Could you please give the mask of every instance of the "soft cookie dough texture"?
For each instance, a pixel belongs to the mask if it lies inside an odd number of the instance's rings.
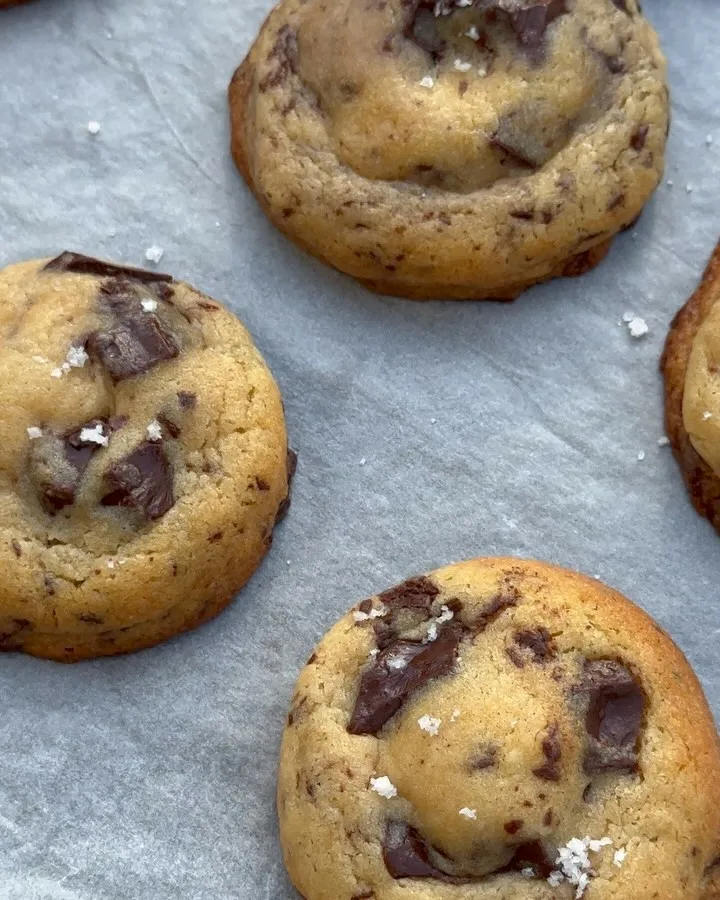
[[[232,148],[238,166],[271,220],[300,246],[378,291],[414,298],[513,298],[526,288],[554,276],[581,274],[604,258],[613,235],[636,219],[661,177],[669,119],[665,64],[656,36],[634,0],[328,0],[284,0],[270,15],[231,84]]]
[[[698,289],[676,316],[669,333],[662,361],[665,382],[667,431],[696,509],[720,530],[720,301],[720,244],[718,244]]]
[[[483,559],[454,565],[409,581],[361,603],[329,631],[310,658],[297,683],[281,751],[278,796],[281,837],[289,875],[305,900],[572,900],[717,900],[720,896],[720,749],[712,718],[698,681],[680,651],[651,619],[621,595],[592,579],[544,564],[507,559]]]
[[[53,260],[22,263],[0,271],[0,572],[0,650],[16,650],[63,661],[120,653],[148,646],[197,625],[219,612],[251,575],[270,545],[274,523],[288,493],[289,475],[286,432],[279,390],[244,326],[218,303],[166,275],[118,266],[66,252]]]

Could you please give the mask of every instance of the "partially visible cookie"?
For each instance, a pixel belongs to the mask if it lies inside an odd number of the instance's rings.
[[[512,299],[529,286],[556,276],[581,274],[604,259],[613,236],[636,219],[661,177],[669,120],[665,62],[655,34],[635,0],[340,0],[284,0],[273,10],[230,86],[233,154],[239,169],[272,222],[299,246],[379,292],[413,298]]]
[[[665,412],[666,430],[696,510],[720,530],[720,302],[720,242],[715,249],[698,289],[676,316],[670,328],[661,362],[665,383]]]
[[[567,900],[716,900],[720,895],[720,751],[716,730],[700,685],[680,650],[646,614],[613,590],[589,578],[545,564],[508,559],[486,559],[457,564],[408,581],[358,605],[325,635],[298,679],[281,751],[278,802],[282,845],[291,879],[306,900]]]
[[[66,662],[144,648],[200,624],[219,612],[251,575],[271,544],[273,526],[286,505],[292,471],[280,393],[243,324],[218,303],[168,275],[115,265],[70,252],[56,258],[15,265],[0,271],[0,436],[0,650],[17,650]]]

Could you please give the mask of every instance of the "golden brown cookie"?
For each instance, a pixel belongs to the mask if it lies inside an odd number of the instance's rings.
[[[290,474],[284,418],[279,390],[244,326],[219,304],[171,276],[111,264],[71,253],[56,258],[13,265],[0,272],[0,380],[3,392],[0,415],[0,650],[17,650],[65,662],[144,648],[198,625],[220,612],[252,574],[270,545],[274,523],[286,504]]]
[[[720,397],[720,305],[716,305],[720,297],[720,242],[709,263],[699,287],[672,322],[661,361],[661,367],[665,381],[665,417],[667,434],[681,469],[696,510],[720,530]]]
[[[720,747],[712,717],[698,681],[679,649],[644,612],[613,590],[587,577],[545,564],[508,559],[481,559],[454,565],[408,581],[358,605],[325,635],[298,680],[282,745],[278,791],[281,838],[290,878],[306,900],[572,900],[716,900],[720,895]]]
[[[512,299],[531,285],[559,275],[579,275],[603,259],[614,235],[635,220],[661,177],[669,119],[665,64],[656,35],[632,0],[336,0],[283,0],[269,17],[230,86],[232,149],[237,165],[273,223],[301,247],[380,292],[419,299],[440,297]]]

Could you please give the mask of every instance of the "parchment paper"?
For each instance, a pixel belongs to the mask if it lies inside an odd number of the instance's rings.
[[[474,555],[508,554],[545,559],[600,576],[648,610],[672,633],[699,673],[716,715],[720,711],[719,612],[720,537],[693,511],[663,435],[659,356],[669,321],[693,289],[720,231],[720,83],[717,59],[720,7],[716,0],[645,0],[646,11],[661,33],[670,61],[674,114],[667,178],[636,229],[618,239],[606,264],[585,278],[537,287],[514,304],[419,303],[378,298],[299,252],[269,226],[229,160],[226,85],[270,7],[267,0],[42,0],[0,13],[0,264],[56,253],[66,248],[140,265],[153,243],[165,249],[161,267],[232,306],[253,332],[284,392],[292,441],[300,454],[293,506],[264,564],[237,602],[217,620],[193,634],[136,655],[67,667],[17,655],[0,655],[0,898],[6,900],[290,900],[296,896],[285,876],[277,840],[274,797],[278,744],[296,674],[318,638],[352,602],[418,572]],[[619,322],[626,310],[645,317],[651,331],[637,342]],[[91,119],[102,125],[95,138],[86,129]]]

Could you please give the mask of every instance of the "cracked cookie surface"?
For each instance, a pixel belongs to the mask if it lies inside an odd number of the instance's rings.
[[[720,751],[714,723],[697,679],[679,649],[648,616],[622,596],[594,580],[546,564],[508,559],[486,559],[457,564],[406,582],[358,605],[330,630],[312,654],[297,684],[282,745],[278,792],[281,838],[289,875],[305,900],[566,900],[583,895],[588,900],[713,900],[720,896]]]
[[[378,291],[420,299],[436,297],[511,299],[531,285],[555,276],[580,274],[602,260],[615,233],[634,222],[661,177],[669,119],[665,64],[656,36],[634,0],[361,0],[284,0],[268,17],[254,46],[231,82],[232,149],[237,165],[273,223],[305,249]]]
[[[198,625],[221,610],[251,575],[270,545],[274,521],[287,502],[291,468],[281,398],[273,378],[241,322],[219,304],[168,275],[114,265],[70,252],[56,258],[13,265],[0,272],[0,375],[4,397],[0,413],[0,563],[4,576],[0,591],[0,648],[66,661],[138,650]]]

